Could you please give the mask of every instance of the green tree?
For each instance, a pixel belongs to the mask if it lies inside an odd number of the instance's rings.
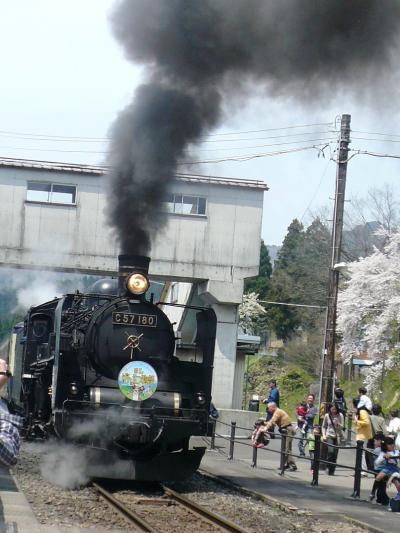
[[[268,299],[276,302],[293,303],[297,303],[298,299],[298,295],[296,289],[299,273],[298,267],[304,244],[304,229],[302,224],[295,218],[288,228],[288,231],[279,253],[271,279],[270,290],[268,294]],[[270,305],[267,310],[268,320],[278,337],[287,340],[301,324],[301,315],[300,310],[294,307],[277,305]]]
[[[326,306],[330,241],[330,232],[320,219],[316,218],[305,231],[301,223],[296,219],[290,224],[276,263],[276,267],[271,278],[271,286],[268,296],[269,300],[288,303],[317,305]],[[285,306],[272,306],[268,307],[268,318],[272,327],[278,336],[286,341],[298,331],[305,331],[310,332],[316,328],[321,329],[322,313],[315,309]]]
[[[323,339],[323,327],[311,329],[304,334],[302,339],[299,336],[291,338],[285,345],[284,354],[284,359],[286,363],[294,365],[302,369],[311,375],[318,376],[320,371],[320,364]],[[321,314],[317,315],[322,318]],[[321,319],[321,327],[323,321]]]
[[[246,293],[255,293],[259,295],[259,299],[265,299],[269,289],[270,279],[272,272],[272,266],[270,257],[268,249],[263,240],[262,239],[260,248],[260,252],[259,275],[254,277],[249,278],[245,280],[244,291]]]
[[[278,270],[292,267],[297,260],[299,255],[301,252],[304,240],[304,228],[302,223],[298,219],[294,219],[289,226],[288,230],[279,253],[278,258],[275,264],[275,270]]]
[[[319,218],[315,218],[305,232],[303,250],[299,262],[299,275],[297,280],[296,289],[300,303],[304,303],[321,306],[326,306],[328,280],[330,257],[331,235],[328,229]],[[324,315],[323,310],[319,311],[314,309],[303,308],[301,313],[302,317],[302,328],[310,331],[316,327],[320,328]]]

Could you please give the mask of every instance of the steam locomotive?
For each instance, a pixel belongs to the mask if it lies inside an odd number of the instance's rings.
[[[196,318],[196,362],[177,358],[176,341],[173,327],[167,316],[153,300],[153,294],[149,299],[148,257],[120,255],[118,283],[97,282],[98,290],[87,294],[78,291],[31,308],[26,317],[16,343],[16,356],[10,361],[14,375],[12,396],[25,411],[25,432],[27,438],[46,438],[52,435],[83,448],[86,456],[87,476],[139,480],[181,480],[198,469],[205,447],[189,448],[190,436],[202,436],[210,434],[209,413],[216,328],[216,317],[213,309],[189,306]]]

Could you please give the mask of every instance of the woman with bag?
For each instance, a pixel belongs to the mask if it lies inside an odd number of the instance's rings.
[[[331,405],[324,417],[322,428],[322,440],[327,444],[328,452],[327,459],[330,464],[328,466],[328,475],[334,475],[335,471],[338,453],[338,447],[342,439],[344,420],[342,413],[340,413],[335,405]]]
[[[372,436],[367,442],[367,449],[365,455],[368,470],[374,471],[374,462],[375,458],[373,449],[375,449],[374,440],[377,435],[386,436],[387,433],[386,422],[383,416],[381,406],[378,404],[374,404],[372,407],[372,413],[370,416],[370,420],[372,432]]]

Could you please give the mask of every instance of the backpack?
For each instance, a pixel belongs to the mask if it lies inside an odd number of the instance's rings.
[[[392,498],[389,503],[391,511],[394,512],[400,512],[400,500]]]

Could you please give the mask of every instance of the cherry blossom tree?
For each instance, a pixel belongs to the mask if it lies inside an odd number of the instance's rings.
[[[258,294],[254,292],[251,292],[243,295],[243,300],[239,307],[239,325],[244,332],[248,334],[254,334],[255,329],[259,318],[266,313],[265,309],[258,301]]]
[[[349,277],[339,295],[337,327],[342,336],[341,349],[344,360],[349,361],[351,357],[362,351],[366,350],[377,363],[369,372],[366,379],[366,383],[372,390],[377,388],[383,365],[387,371],[397,365],[399,358],[400,298],[400,233],[396,232],[391,234],[385,233],[386,244],[382,251],[375,248],[374,252],[369,256],[348,264],[346,273]]]

